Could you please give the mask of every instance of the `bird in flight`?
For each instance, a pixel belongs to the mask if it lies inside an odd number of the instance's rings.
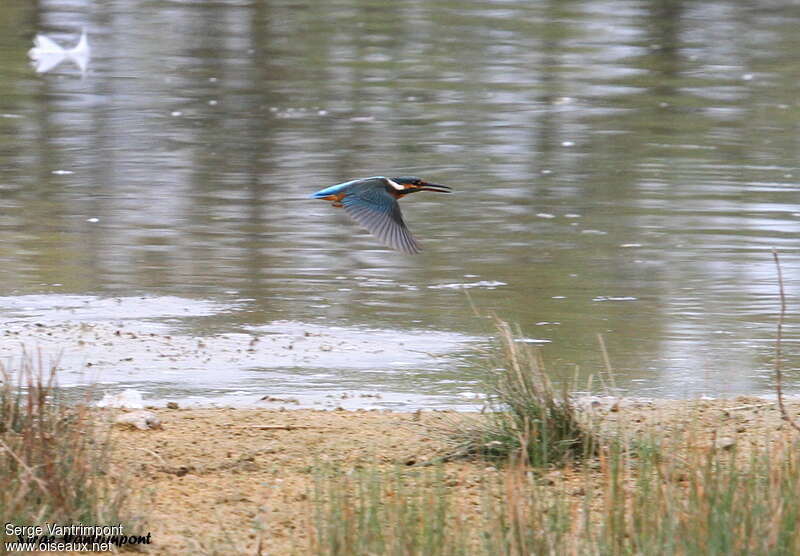
[[[420,191],[433,191],[443,193],[451,193],[451,187],[430,183],[413,176],[392,177],[375,176],[350,181],[334,185],[312,194],[311,198],[333,201],[333,207],[343,207],[350,217],[378,238],[385,245],[407,254],[417,254],[421,249],[404,222],[398,200],[408,194]]]

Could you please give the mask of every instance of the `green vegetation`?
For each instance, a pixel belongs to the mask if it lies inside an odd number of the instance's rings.
[[[3,367],[0,391],[0,474],[3,478],[3,487],[0,491],[0,522],[26,526],[51,524],[131,524],[131,519],[126,510],[127,488],[109,475],[109,442],[106,433],[100,433],[92,413],[85,404],[71,405],[59,400],[55,386],[55,368],[46,371],[35,370],[29,358],[23,358],[21,365],[13,374]]]
[[[797,445],[780,445],[754,449],[748,454],[737,454],[735,450],[697,447],[691,437],[681,446],[660,442],[643,444],[636,450],[613,449],[602,461],[597,520],[587,520],[582,537],[582,553],[599,554],[685,555],[700,554],[727,555],[781,555],[800,554],[800,530],[796,527],[800,516],[800,471]]]
[[[552,485],[531,473],[521,464],[506,467],[502,473],[488,474],[481,487],[482,498],[478,511],[464,512],[464,492],[448,486],[442,469],[381,471],[370,469],[319,474],[315,493],[311,553],[323,555],[385,554],[390,555],[591,555],[690,556],[698,554],[726,556],[785,555],[800,554],[800,462],[796,445],[757,449],[748,455],[721,450],[653,441],[627,450],[615,444],[604,450],[595,469],[583,469],[570,484]]]
[[[384,469],[378,466],[348,470],[318,470],[309,527],[310,553],[329,556],[365,554],[408,555],[585,555],[596,556],[800,555],[800,444],[784,436],[741,448],[733,444],[702,441],[700,433],[685,432],[680,438],[661,438],[653,431],[632,437],[622,424],[616,434],[598,435],[590,422],[579,415],[566,393],[557,396],[547,380],[537,355],[516,341],[508,324],[499,322],[504,359],[490,393],[491,411],[465,431],[454,432],[460,457],[471,456],[473,465],[505,464],[486,467],[479,484],[466,485],[453,478],[459,466],[467,465],[447,456],[431,467]],[[557,472],[560,479],[547,478]]]
[[[449,459],[459,456],[477,456],[488,459],[504,461],[519,457],[537,467],[584,458],[595,454],[598,444],[598,439],[589,422],[581,416],[574,405],[566,388],[559,392],[555,391],[548,377],[539,352],[520,342],[521,334],[513,332],[508,322],[497,320],[497,327],[501,351],[493,370],[489,376],[486,417],[468,426],[450,432],[450,441],[456,446]]]
[[[362,554],[423,554],[432,556],[464,554],[465,544],[456,536],[448,534],[448,520],[452,514],[451,501],[441,474],[415,472],[410,474],[397,470],[393,473],[371,468],[351,475],[335,469],[319,472],[315,482],[315,498],[317,504],[314,510],[311,538],[314,553],[327,555]]]

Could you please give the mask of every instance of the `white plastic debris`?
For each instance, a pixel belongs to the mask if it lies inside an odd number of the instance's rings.
[[[109,408],[119,408],[140,409],[144,408],[144,400],[140,391],[133,389],[128,389],[114,394],[106,393],[102,399],[95,403],[96,407]]]

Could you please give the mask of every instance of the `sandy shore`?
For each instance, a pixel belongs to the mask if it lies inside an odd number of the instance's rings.
[[[434,429],[473,416],[451,412],[392,413],[380,411],[334,411],[235,409],[153,409],[163,427],[152,431],[115,426],[115,463],[133,490],[142,496],[141,514],[146,517],[153,541],[153,554],[254,553],[260,536],[264,554],[284,554],[303,551],[308,540],[315,465],[337,463],[345,469],[375,463],[386,466],[407,465],[432,459],[446,446]],[[628,434],[656,433],[667,437],[688,432],[702,443],[719,442],[741,446],[763,443],[765,439],[789,433],[789,425],[781,420],[776,404],[759,398],[742,397],[730,400],[699,401],[627,402],[617,406],[606,404],[593,409],[605,427],[615,431],[621,423]],[[481,477],[499,471],[484,461],[445,463],[448,487],[456,489],[467,510],[479,507]],[[569,473],[553,472],[556,482],[573,481]],[[790,409],[796,415],[800,404],[792,402]]]

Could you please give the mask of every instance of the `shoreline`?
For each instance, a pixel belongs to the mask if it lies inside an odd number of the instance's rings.
[[[443,410],[403,413],[385,410],[257,409],[229,408],[189,409],[153,408],[162,428],[144,431],[119,424],[112,429],[113,461],[118,475],[128,481],[132,489],[145,495],[140,511],[147,520],[146,530],[153,533],[153,550],[162,555],[221,550],[255,553],[259,540],[269,539],[269,553],[302,552],[308,544],[315,474],[321,465],[353,470],[373,465],[383,468],[411,468],[439,456],[447,444],[437,431],[478,414]],[[763,445],[773,437],[790,433],[790,426],[780,418],[776,402],[765,398],[742,396],[724,400],[666,400],[660,403],[618,404],[591,408],[603,429],[632,436],[655,435],[669,439],[691,434],[701,444],[725,443],[724,448]],[[479,459],[441,463],[447,484],[469,508],[477,508],[481,481],[500,472],[493,464]],[[568,484],[578,479],[567,470],[550,470],[556,484]],[[800,412],[800,402],[787,401],[793,416]],[[110,410],[115,416],[126,411]]]

